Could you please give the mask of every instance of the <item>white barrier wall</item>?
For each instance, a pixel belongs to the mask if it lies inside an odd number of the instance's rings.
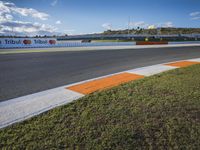
[[[81,41],[58,41],[54,38],[0,38],[0,47],[1,49],[12,48],[39,48],[62,47],[83,47],[100,46],[128,46],[135,45],[135,42],[105,42],[87,43],[81,43]]]
[[[0,38],[0,48],[19,48],[36,47],[51,47],[56,45],[57,41],[55,38]]]
[[[57,39],[55,38],[0,38],[0,49],[13,48],[39,48],[62,47],[83,47],[102,46],[129,46],[136,45],[136,42],[99,42],[85,43],[81,43],[81,41],[57,41]],[[172,45],[175,44],[200,44],[200,41],[186,41],[184,42],[169,42],[168,44]]]

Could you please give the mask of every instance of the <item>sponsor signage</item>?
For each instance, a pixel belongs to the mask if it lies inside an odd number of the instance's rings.
[[[0,38],[0,48],[10,48],[14,47],[12,48],[29,47],[50,47],[56,45],[57,41],[55,38]]]

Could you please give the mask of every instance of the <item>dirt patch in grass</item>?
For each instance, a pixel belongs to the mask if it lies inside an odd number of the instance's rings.
[[[25,121],[0,130],[0,148],[33,149],[50,149],[54,148],[59,149],[171,149],[200,149],[200,65],[195,65],[187,68],[178,69],[136,81],[116,87],[106,91],[102,91],[92,94],[67,105],[57,108]]]

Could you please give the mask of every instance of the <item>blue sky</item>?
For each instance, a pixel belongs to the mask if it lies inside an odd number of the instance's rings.
[[[2,1],[6,7],[14,7],[10,10],[14,12],[4,12],[12,16],[12,19],[10,20],[10,24],[6,24],[4,19],[4,23],[1,24],[1,18],[0,23],[3,27],[1,28],[5,29],[6,25],[10,27],[11,23],[13,20],[16,26],[16,21],[20,22],[22,27],[23,22],[29,23],[33,23],[35,28],[43,25],[40,34],[44,34],[46,30],[51,30],[56,33],[79,34],[88,33],[101,32],[108,29],[123,29],[127,28],[129,19],[130,17],[130,22],[129,26],[132,28],[139,26],[146,28],[151,27],[158,27],[162,26],[169,27],[200,27],[200,0],[133,0],[10,0]],[[20,31],[29,32],[29,31],[25,29],[26,24],[23,29],[13,27],[12,30],[14,32],[16,28],[17,35]],[[31,11],[28,10],[32,8],[37,11],[36,13],[37,16],[33,16]],[[21,11],[23,12],[23,8],[27,9],[23,13],[16,10],[14,10],[18,8],[22,8]],[[37,31],[31,28],[30,29],[31,34]],[[44,18],[41,17],[38,13],[43,13]],[[5,17],[5,14],[0,14],[4,17]],[[10,6],[9,3],[15,4]],[[46,19],[44,14],[47,14]],[[12,29],[7,28],[8,31]],[[1,4],[0,7],[1,10]]]

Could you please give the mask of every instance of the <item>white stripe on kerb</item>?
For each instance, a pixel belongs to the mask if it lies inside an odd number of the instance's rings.
[[[136,69],[126,71],[126,72],[136,74],[147,76],[155,75],[156,74],[166,71],[171,70],[177,68],[177,67],[168,66],[164,65],[152,65],[154,66],[150,66]]]
[[[17,98],[0,103],[0,128],[7,126],[16,122],[18,122],[26,119],[39,114],[46,111],[56,107],[73,101],[84,96],[84,95],[78,93],[73,91],[62,88],[56,88],[54,89],[45,91],[30,95]]]
[[[188,61],[200,62],[200,58],[195,58],[197,59],[189,59]]]

